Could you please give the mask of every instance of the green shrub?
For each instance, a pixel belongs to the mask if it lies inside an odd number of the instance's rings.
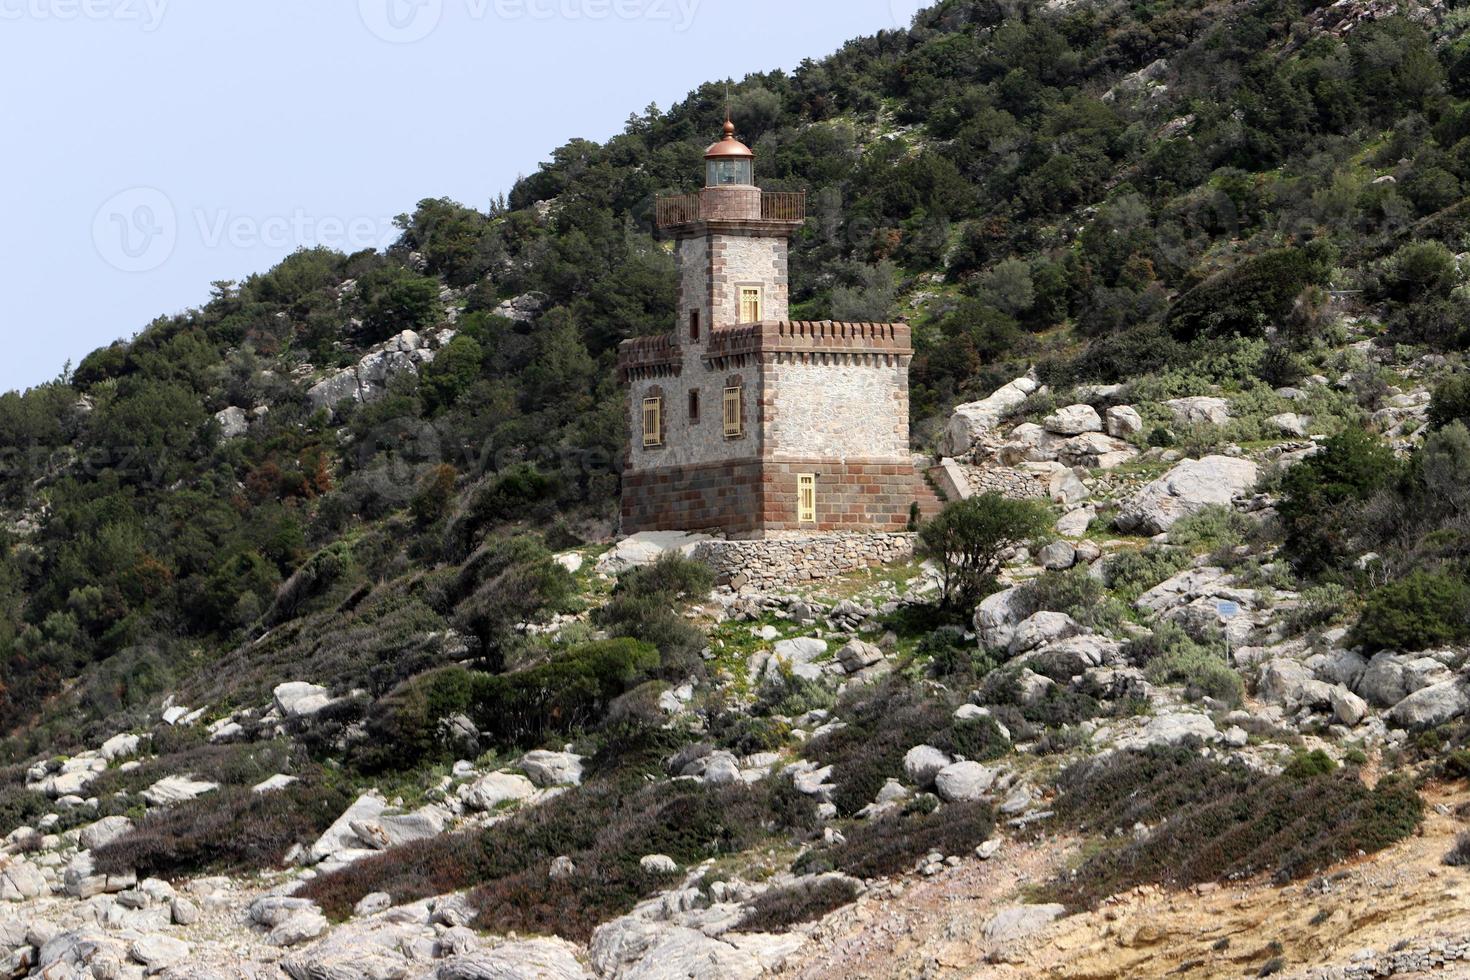
[[[1042,611],[1060,612],[1070,616],[1079,623],[1092,629],[1103,630],[1118,627],[1127,617],[1127,609],[1107,594],[1103,584],[1096,579],[1084,567],[1061,572],[1048,572],[1020,587],[1015,603],[1020,616],[1028,617]]]
[[[1131,603],[1142,595],[1190,566],[1193,558],[1181,549],[1152,547],[1141,550],[1119,552],[1107,558],[1103,566],[1105,584],[1121,601]]]
[[[594,782],[568,791],[483,830],[467,831],[411,843],[313,879],[301,892],[334,917],[345,917],[364,895],[382,890],[400,904],[471,888],[471,903],[480,911],[475,927],[500,934],[512,932],[558,935],[584,942],[598,924],[625,913],[664,883],[641,870],[640,859],[650,853],[663,853],[686,865],[744,850],[774,835],[803,835],[817,827],[815,803],[795,791],[789,779],[770,779],[754,786],[707,787],[675,783],[646,784],[639,779]],[[578,870],[572,878],[553,882],[548,875],[552,860],[569,856]]]
[[[1257,526],[1252,519],[1231,507],[1218,505],[1211,505],[1181,519],[1169,531],[1169,543],[1196,554],[1213,552],[1240,546]]]
[[[1166,323],[1175,337],[1181,340],[1190,340],[1198,337],[1261,336],[1267,329],[1286,320],[1299,296],[1309,287],[1325,285],[1335,257],[1326,242],[1315,242],[1305,248],[1280,249],[1242,260],[1234,267],[1207,280],[1181,296],[1170,309]]]
[[[1298,606],[1288,611],[1282,622],[1287,634],[1298,635],[1328,626],[1353,609],[1357,601],[1357,595],[1339,583],[1329,583],[1305,590],[1301,593]]]
[[[1385,262],[1383,273],[1383,287],[1387,298],[1401,302],[1413,303],[1432,298],[1446,298],[1459,280],[1458,264],[1454,253],[1438,241],[1417,241],[1404,245]]]
[[[1284,768],[1283,775],[1294,779],[1307,779],[1317,776],[1332,774],[1338,767],[1336,762],[1321,749],[1309,751],[1298,751]]]
[[[173,878],[201,874],[247,874],[280,868],[288,850],[295,844],[311,845],[352,803],[352,796],[343,788],[331,788],[312,778],[295,783],[277,792],[257,793],[245,787],[228,787],[169,808],[151,810],[130,832],[94,851],[94,865],[99,873],[122,874],[135,871],[141,877]]]
[[[1408,783],[1387,777],[1370,791],[1354,771],[1264,777],[1241,763],[1222,764],[1202,758],[1186,746],[1140,753],[1124,753],[1075,765],[1061,774],[1055,809],[1063,823],[1104,832],[1156,825],[1146,837],[1106,847],[1049,887],[1054,896],[1074,908],[1086,908],[1108,896],[1148,882],[1178,887],[1269,872],[1281,883],[1315,873],[1361,852],[1373,854],[1414,833],[1423,817],[1423,803]]]
[[[740,928],[745,931],[761,933],[783,933],[792,926],[820,919],[828,913],[856,901],[859,889],[854,882],[840,879],[824,879],[815,884],[771,889],[757,897],[748,907],[740,921]]]
[[[1392,649],[1412,652],[1470,640],[1470,585],[1462,578],[1451,573],[1416,570],[1398,581],[1382,586],[1367,597],[1360,619],[1352,632],[1351,640],[1371,652]]]
[[[1011,500],[992,493],[949,504],[940,514],[923,525],[919,533],[919,551],[939,566],[942,603],[946,608],[968,610],[994,587],[995,576],[1001,567],[1002,556],[1008,549],[1037,537],[1052,525],[1052,516],[1047,508],[1033,501]]]
[[[1458,373],[1446,379],[1435,387],[1431,399],[1428,420],[1430,425],[1435,429],[1443,428],[1458,420],[1470,425],[1470,373]]]
[[[1131,661],[1144,667],[1145,674],[1152,683],[1181,685],[1185,688],[1185,696],[1192,701],[1207,697],[1238,708],[1244,701],[1244,687],[1240,677],[1226,661],[1223,646],[1211,648],[1195,641],[1182,628],[1172,623],[1159,623],[1151,637],[1131,641],[1124,653]]]
[[[988,805],[981,803],[952,803],[925,814],[892,815],[856,825],[846,832],[846,839],[843,843],[816,849],[804,856],[796,865],[797,873],[817,873],[836,870],[858,878],[880,878],[911,871],[917,861],[929,854],[937,852],[946,856],[964,856],[989,839],[994,827],[994,813]]]
[[[676,554],[666,554],[652,565],[630,571],[620,578],[611,600],[595,613],[595,620],[615,636],[628,637],[652,644],[658,649],[663,659],[665,680],[678,681],[703,668],[701,654],[707,643],[706,635],[682,616],[681,611],[689,600],[705,596],[713,586],[714,575],[708,566]]]
[[[1352,545],[1353,510],[1376,491],[1391,484],[1401,472],[1392,450],[1380,439],[1359,429],[1347,429],[1327,441],[1323,451],[1292,467],[1285,476],[1278,510],[1285,533],[1285,548],[1297,569],[1304,574],[1315,574],[1345,565],[1354,552]]]

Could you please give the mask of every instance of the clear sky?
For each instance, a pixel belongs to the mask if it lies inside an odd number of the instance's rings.
[[[0,0],[0,120],[3,124],[0,241],[0,391],[47,381],[96,347],[136,333],[154,317],[203,303],[211,282],[263,270],[301,245],[326,244],[346,251],[386,245],[396,237],[390,221],[426,197],[446,196],[481,208],[570,138],[607,139],[651,102],[665,108],[704,81],[797,65],[805,57],[821,57],[852,37],[907,24],[926,0]]]

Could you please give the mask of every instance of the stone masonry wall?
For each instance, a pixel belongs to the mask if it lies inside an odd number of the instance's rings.
[[[761,589],[778,587],[797,582],[824,579],[872,566],[909,560],[914,555],[915,535],[907,533],[867,534],[850,532],[821,534],[754,541],[709,541],[696,546],[693,557],[710,565],[715,571],[719,582],[739,589],[746,588]]]
[[[851,461],[844,463],[820,460],[769,462],[747,460],[694,466],[681,466],[625,473],[622,500],[622,533],[629,534],[650,530],[721,531],[735,536],[784,531],[806,533],[849,531],[872,533],[903,531],[907,527],[911,505],[919,499],[919,480],[910,461]],[[817,522],[799,522],[798,476],[815,474],[817,487]]]
[[[765,441],[775,458],[909,458],[908,366],[906,357],[866,354],[777,354],[763,368],[765,376]]]
[[[762,320],[781,321],[789,318],[788,241],[783,237],[725,234],[711,235],[709,268],[712,328],[739,324],[739,287],[743,285],[761,285],[763,292]]]

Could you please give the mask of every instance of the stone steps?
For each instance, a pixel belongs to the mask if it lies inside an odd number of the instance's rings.
[[[934,485],[927,474],[921,473],[916,480],[915,498],[919,505],[922,518],[926,520],[938,515],[943,509],[947,501]]]

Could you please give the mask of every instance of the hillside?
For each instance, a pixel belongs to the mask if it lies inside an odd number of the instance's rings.
[[[307,250],[87,358],[49,385],[0,397],[0,746],[0,976],[446,977],[1406,975],[1465,955],[1470,757],[1470,385],[1463,370],[1470,311],[1470,17],[1442,4],[946,0],[899,30],[734,86],[731,108],[766,190],[806,190],[810,216],[792,248],[792,318],[911,322],[914,452],[931,456],[953,511],[984,517],[997,563],[948,578],[942,518],[921,531],[915,560],[786,586],[733,588],[682,555],[655,558],[616,542],[625,422],[615,363],[618,342],[671,329],[677,296],[672,249],[652,234],[654,194],[691,189],[726,110],[723,82],[637,116],[609,143],[570,142],[489,213],[425,199],[386,254]],[[1383,910],[1327,900],[1336,882],[1381,890]]]

